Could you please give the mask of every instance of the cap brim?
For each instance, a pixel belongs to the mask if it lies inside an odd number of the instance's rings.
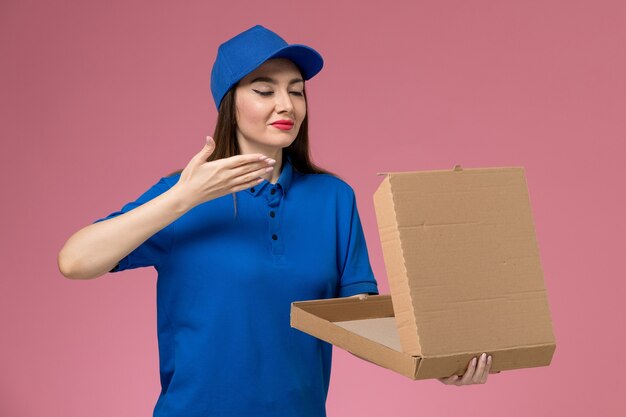
[[[303,77],[306,80],[310,79],[318,73],[323,67],[324,62],[322,56],[314,49],[308,46],[300,44],[291,44],[279,50],[266,59],[277,58],[286,58],[291,60],[299,67]]]

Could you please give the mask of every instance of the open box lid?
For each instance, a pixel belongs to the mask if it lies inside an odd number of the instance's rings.
[[[431,357],[466,352],[480,352],[487,346],[492,349],[555,344],[527,187],[523,167],[462,169],[458,165],[450,170],[378,173],[386,177],[374,194],[374,204],[398,333],[402,350],[412,356]]]

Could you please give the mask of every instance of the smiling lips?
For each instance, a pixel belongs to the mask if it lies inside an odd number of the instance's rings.
[[[290,130],[293,126],[293,122],[289,120],[279,120],[279,121],[272,123],[272,126],[282,130]]]

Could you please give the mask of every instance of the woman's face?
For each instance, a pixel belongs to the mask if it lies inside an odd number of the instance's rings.
[[[239,148],[243,154],[257,152],[274,155],[283,148],[289,146],[295,139],[306,113],[306,103],[303,92],[304,82],[298,67],[290,60],[283,58],[276,58],[265,61],[262,65],[240,80],[235,90],[236,115],[237,127],[236,131]],[[291,120],[293,125],[288,131],[271,125],[278,120]]]

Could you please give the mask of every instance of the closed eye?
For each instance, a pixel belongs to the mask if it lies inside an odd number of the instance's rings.
[[[263,92],[256,90],[252,90],[259,94],[263,96],[269,96],[273,94],[273,92]],[[291,91],[293,92],[289,92],[298,96],[303,96],[303,93],[301,92]]]

